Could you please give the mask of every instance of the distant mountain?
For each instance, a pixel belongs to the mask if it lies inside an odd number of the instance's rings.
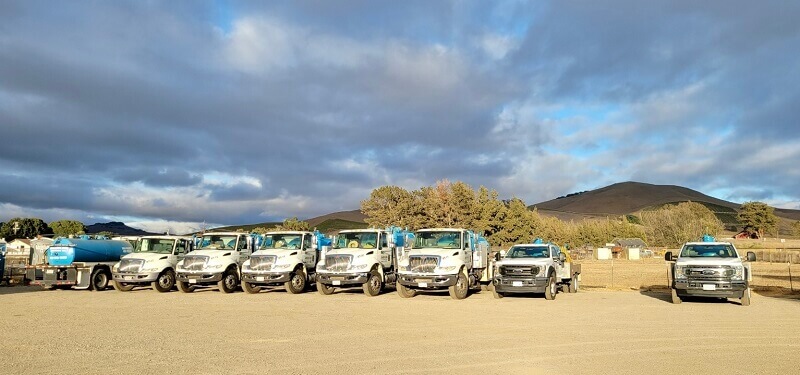
[[[96,234],[102,232],[110,232],[116,235],[125,236],[137,236],[148,235],[153,234],[139,229],[130,227],[125,224],[121,222],[110,222],[106,223],[98,223],[86,226],[86,234]]]
[[[320,216],[305,220],[312,229],[316,228],[324,233],[336,232],[346,229],[352,229],[367,228],[368,226],[364,221],[366,217],[360,210],[354,210],[350,211],[344,211],[336,212]],[[254,224],[236,225],[213,228],[214,231],[232,231],[239,230],[250,231],[256,228],[262,227],[267,228],[272,228],[282,223],[279,222],[264,222]]]

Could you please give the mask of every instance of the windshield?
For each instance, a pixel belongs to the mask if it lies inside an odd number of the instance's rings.
[[[141,239],[136,243],[134,248],[134,252],[150,252],[170,254],[172,253],[175,240],[173,239],[151,239],[147,238],[145,239]]]
[[[414,248],[434,248],[457,249],[461,248],[461,232],[449,232],[418,232],[414,244]]]
[[[204,235],[200,244],[199,249],[235,249],[237,237],[236,235]]]
[[[682,250],[680,256],[683,257],[704,257],[727,258],[734,258],[738,256],[732,245],[716,244],[709,244],[707,245],[686,245]]]
[[[359,248],[370,249],[376,247],[378,234],[375,232],[356,232],[354,233],[340,233],[337,237],[336,243],[334,244],[334,248]]]
[[[300,249],[302,244],[302,234],[276,234],[272,235],[268,235],[264,236],[264,240],[261,249]]]
[[[548,247],[544,246],[540,246],[538,247],[513,247],[507,252],[506,257],[509,258],[549,258],[550,256]]]

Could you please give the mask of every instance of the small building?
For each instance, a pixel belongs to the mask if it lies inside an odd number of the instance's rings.
[[[615,249],[617,249],[615,255],[619,258],[631,260],[639,260],[643,252],[647,246],[645,242],[640,238],[617,238],[612,241]]]

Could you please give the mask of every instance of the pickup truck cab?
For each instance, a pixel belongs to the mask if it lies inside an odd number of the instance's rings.
[[[665,259],[669,264],[669,280],[673,303],[678,304],[682,302],[682,298],[691,297],[738,298],[743,306],[749,306],[751,297],[750,282],[752,278],[750,263],[756,260],[754,252],[748,252],[744,262],[734,245],[728,242],[718,242],[709,236],[705,236],[702,242],[689,242],[684,244],[677,256],[670,252],[665,252]]]
[[[546,300],[554,300],[559,290],[574,293],[578,291],[578,287],[580,272],[580,265],[572,263],[556,244],[543,242],[537,238],[534,243],[513,245],[507,252],[499,254],[494,266],[493,294],[495,298],[502,298],[508,294],[529,293],[544,293]]]

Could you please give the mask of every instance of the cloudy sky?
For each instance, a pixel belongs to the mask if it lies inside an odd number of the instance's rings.
[[[532,203],[625,180],[686,186],[731,201],[762,200],[781,207],[800,209],[800,3],[784,1],[559,1],[555,2],[337,1],[248,2],[104,1],[59,2],[0,1],[0,222],[16,216],[37,216],[49,221],[68,217],[89,223],[119,220],[152,230],[198,227],[197,223],[232,224],[262,222],[293,216],[306,218],[335,211],[356,209],[373,188],[393,183],[413,190],[445,178],[485,186]]]

